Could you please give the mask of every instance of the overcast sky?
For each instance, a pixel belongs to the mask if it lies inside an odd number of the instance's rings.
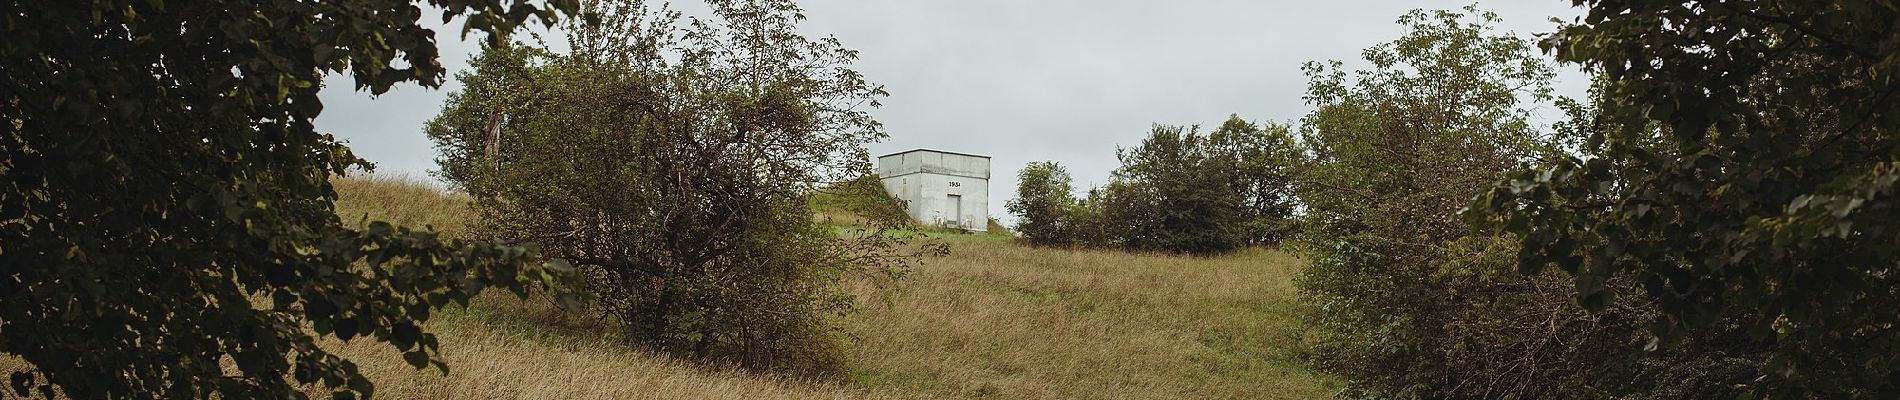
[[[1339,59],[1354,65],[1362,49],[1398,38],[1396,18],[1412,8],[1458,9],[1470,1],[1302,1],[1186,0],[1160,1],[1044,0],[810,0],[801,2],[809,19],[801,28],[808,36],[835,35],[848,47],[862,51],[855,68],[892,93],[872,114],[885,124],[891,139],[868,146],[874,156],[921,147],[993,156],[990,215],[1009,222],[1002,204],[1014,194],[1016,172],[1027,162],[1045,160],[1060,162],[1074,175],[1078,192],[1105,182],[1116,165],[1115,148],[1137,145],[1153,123],[1216,126],[1231,113],[1255,121],[1295,121],[1311,109],[1302,101],[1306,80],[1299,68],[1305,61]],[[434,150],[421,129],[458,85],[451,82],[439,91],[408,85],[377,98],[353,91],[346,78],[333,77],[322,94],[326,107],[316,127],[346,140],[358,155],[379,164],[379,172],[424,176],[434,168]],[[1499,28],[1525,37],[1553,30],[1552,16],[1568,21],[1581,13],[1565,0],[1489,0],[1478,4],[1505,19]],[[437,29],[443,63],[452,71],[462,70],[476,43],[461,40],[452,29]],[[1571,67],[1562,67],[1558,84],[1559,95],[1581,96],[1588,81]],[[1554,121],[1556,110],[1542,110],[1543,117]]]

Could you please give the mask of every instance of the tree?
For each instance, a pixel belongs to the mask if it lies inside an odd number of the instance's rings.
[[[1007,210],[1019,218],[1016,229],[1029,244],[1041,246],[1069,246],[1075,244],[1074,221],[1070,213],[1078,204],[1072,193],[1072,179],[1065,169],[1053,161],[1030,162],[1019,174],[1017,196],[1006,203]]]
[[[1287,125],[1271,124],[1264,127],[1233,115],[1217,129],[1209,133],[1207,143],[1208,160],[1201,173],[1227,177],[1229,190],[1238,196],[1242,223],[1240,240],[1249,244],[1277,244],[1292,234],[1295,228],[1292,218],[1297,201],[1294,191],[1295,177],[1304,158],[1303,150],[1294,139]]]
[[[1077,202],[1070,193],[1069,178],[1058,166],[1033,164],[1022,172],[1018,200],[1011,202],[1011,210],[1026,219],[1022,228],[1033,243],[1117,247],[1138,251],[1160,251],[1206,255],[1223,253],[1252,244],[1276,244],[1293,230],[1293,173],[1303,161],[1302,151],[1284,125],[1260,126],[1231,115],[1220,129],[1203,135],[1196,128],[1156,125],[1140,146],[1117,150],[1122,166],[1115,171],[1113,181],[1105,187],[1092,189],[1086,198]],[[1045,231],[1040,236],[1027,234],[1033,230]]]
[[[1580,155],[1516,173],[1474,204],[1473,219],[1518,233],[1524,250],[1518,258],[1519,269],[1532,273],[1552,264],[1571,275],[1581,304],[1596,310],[1616,302],[1617,280],[1633,280],[1659,311],[1651,326],[1661,348],[1676,347],[1710,327],[1739,330],[1772,350],[1755,380],[1735,382],[1755,394],[1781,398],[1888,398],[1900,395],[1900,305],[1900,232],[1892,224],[1900,218],[1894,195],[1900,176],[1900,114],[1894,101],[1896,62],[1892,29],[1900,10],[1870,1],[1575,2],[1590,12],[1542,42],[1561,61],[1577,63],[1605,78],[1597,108],[1578,125],[1589,135]]]
[[[547,255],[573,261],[587,273],[595,308],[623,325],[630,342],[659,352],[725,362],[752,369],[812,374],[839,373],[845,357],[833,319],[853,306],[841,284],[858,274],[893,280],[919,255],[898,250],[906,240],[874,230],[843,238],[813,220],[807,197],[825,184],[859,176],[869,170],[864,144],[885,137],[880,125],[859,107],[886,95],[847,67],[856,54],[832,39],[810,41],[794,29],[802,16],[792,1],[711,1],[713,19],[685,21],[679,13],[628,0],[589,3],[588,11],[604,16],[598,24],[567,25],[569,52],[494,48],[497,59],[524,53],[518,70],[482,69],[462,79],[473,83],[511,80],[482,73],[520,74],[500,105],[461,94],[430,125],[447,171],[469,171],[464,184],[484,218],[489,236],[539,244]],[[498,147],[479,139],[489,134],[488,116],[499,114]],[[941,252],[941,246],[925,245],[921,253]]]
[[[1631,332],[1639,329],[1627,319],[1641,309],[1627,303],[1596,316],[1569,302],[1562,279],[1544,274],[1510,274],[1508,265],[1517,251],[1513,237],[1493,230],[1473,230],[1457,217],[1458,210],[1495,183],[1498,173],[1555,157],[1558,149],[1550,135],[1530,125],[1528,103],[1547,101],[1553,68],[1536,57],[1529,41],[1493,32],[1497,16],[1468,6],[1463,12],[1414,10],[1398,19],[1406,34],[1362,53],[1371,67],[1348,74],[1337,61],[1307,64],[1308,102],[1317,107],[1303,119],[1302,137],[1313,158],[1298,175],[1299,196],[1306,212],[1297,248],[1312,262],[1295,280],[1315,308],[1308,318],[1316,334],[1320,366],[1350,380],[1353,392],[1376,398],[1528,398],[1621,396],[1648,382],[1624,366],[1634,362],[1634,350]]]
[[[1230,188],[1232,171],[1212,171],[1219,164],[1211,151],[1210,138],[1197,132],[1197,128],[1157,125],[1152,128],[1149,136],[1138,146],[1117,151],[1122,166],[1114,172],[1114,178],[1138,191],[1119,198],[1133,202],[1105,210],[1105,218],[1129,224],[1120,237],[1121,246],[1132,250],[1181,252],[1204,255],[1228,252],[1242,245],[1243,213],[1240,194]]]
[[[0,47],[0,228],[0,349],[31,364],[33,371],[14,371],[9,382],[15,394],[63,395],[75,398],[300,398],[292,383],[321,383],[341,398],[368,397],[373,389],[353,364],[317,346],[318,336],[391,343],[412,365],[440,367],[437,341],[420,327],[434,309],[492,286],[523,294],[530,285],[575,277],[559,265],[532,264],[530,248],[490,244],[468,245],[424,231],[371,222],[365,230],[348,229],[333,212],[330,178],[369,164],[311,123],[323,109],[316,94],[325,73],[349,73],[359,89],[381,94],[400,82],[436,87],[442,75],[431,31],[417,24],[424,12],[407,1],[308,2],[121,1],[10,3],[0,8],[8,38]],[[547,22],[576,2],[432,0],[444,17],[465,17],[464,31],[506,32],[531,19]]]

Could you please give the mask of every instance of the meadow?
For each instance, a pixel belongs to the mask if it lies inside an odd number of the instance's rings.
[[[549,399],[666,398],[998,398],[1210,398],[1299,399],[1328,397],[1339,388],[1339,380],[1311,371],[1302,360],[1307,340],[1297,322],[1300,310],[1291,280],[1303,262],[1284,252],[1258,248],[1212,259],[1106,251],[1027,248],[1002,235],[932,234],[950,245],[951,255],[929,259],[895,288],[853,285],[861,306],[843,321],[853,359],[847,376],[821,381],[761,375],[665,357],[628,347],[610,324],[559,309],[543,298],[518,299],[497,292],[482,295],[468,307],[445,310],[428,327],[439,336],[450,373],[412,369],[384,345],[365,341],[327,343],[359,364],[377,385],[378,397],[406,399],[494,398]],[[337,180],[338,212],[345,221],[384,220],[415,226],[427,225],[452,235],[465,234],[474,217],[464,198],[409,178],[373,176]]]

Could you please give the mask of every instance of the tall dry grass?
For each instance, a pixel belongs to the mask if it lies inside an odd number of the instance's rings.
[[[467,195],[451,191],[441,185],[419,177],[397,174],[366,174],[356,176],[335,178],[330,180],[338,195],[335,205],[336,212],[345,225],[360,228],[365,221],[381,220],[414,228],[432,227],[445,235],[458,236],[466,234],[469,225],[479,217],[470,207]]]
[[[358,363],[363,373],[376,384],[377,397],[392,399],[830,399],[897,398],[844,387],[839,384],[784,379],[704,366],[626,347],[607,326],[566,315],[542,299],[519,300],[508,295],[491,293],[478,297],[467,309],[450,309],[431,322],[427,329],[439,337],[443,359],[451,368],[446,376],[435,369],[414,370],[386,345],[361,340],[350,343],[327,341],[324,346]]]
[[[431,328],[440,336],[451,373],[445,377],[432,370],[414,371],[395,354],[363,343],[341,346],[378,382],[379,392],[398,398],[1019,398],[1210,398],[1299,399],[1328,397],[1339,385],[1332,378],[1310,371],[1297,359],[1302,346],[1291,279],[1303,263],[1282,252],[1258,249],[1218,258],[1140,255],[1114,251],[1023,248],[1003,235],[936,235],[952,243],[952,255],[927,261],[896,291],[855,286],[863,305],[847,319],[854,363],[848,383],[795,381],[693,365],[625,347],[609,325],[566,314],[538,300],[523,301],[500,295],[482,296],[470,309],[446,312]],[[410,225],[431,224],[447,232],[464,231],[473,217],[464,198],[409,179],[376,177],[340,179],[338,213],[358,212]]]
[[[1298,358],[1303,340],[1296,325],[1295,290],[1289,281],[1302,263],[1282,252],[1256,249],[1217,259],[1134,254],[1110,251],[1035,249],[984,236],[951,236],[953,255],[925,264],[898,294],[883,297],[888,304],[871,304],[854,319],[854,332],[860,339],[854,352],[860,365],[853,383],[868,387],[955,397],[990,398],[1209,398],[1298,399],[1327,397],[1337,389],[1337,381],[1308,370]]]
[[[445,375],[434,369],[416,370],[386,345],[363,340],[347,343],[331,340],[324,347],[354,361],[376,385],[378,397],[397,399],[740,399],[892,398],[830,383],[776,378],[676,360],[627,347],[610,324],[561,311],[545,299],[522,300],[497,292],[476,297],[468,308],[452,308],[438,314],[426,328],[437,336],[450,373]],[[338,193],[337,212],[349,225],[363,219],[387,221],[417,227],[428,225],[448,235],[465,235],[478,214],[469,209],[467,197],[413,177],[381,175],[332,179]]]
[[[865,284],[852,289],[861,295],[861,311],[846,317],[854,366],[846,382],[813,382],[758,375],[681,361],[627,347],[611,325],[561,311],[544,299],[521,300],[498,292],[478,296],[469,307],[444,310],[426,328],[437,335],[450,373],[414,369],[386,345],[364,340],[324,342],[324,347],[354,361],[376,384],[377,397],[391,399],[853,399],[857,398],[1136,399],[1219,398],[1250,399],[1327,398],[1338,386],[1335,379],[1309,371],[1296,358],[1302,347],[1290,281],[1302,262],[1278,251],[1250,250],[1228,257],[1200,258],[1131,254],[1111,251],[1034,249],[1018,246],[1006,236],[938,234],[952,245],[952,255],[927,261],[897,290],[876,290]],[[336,179],[339,215],[352,225],[365,217],[415,226],[430,225],[451,235],[465,233],[474,217],[464,197],[409,177],[369,176]],[[0,357],[0,367],[25,367],[16,358]]]

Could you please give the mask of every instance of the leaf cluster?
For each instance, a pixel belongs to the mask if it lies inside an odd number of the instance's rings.
[[[1517,262],[1525,272],[1554,266],[1572,276],[1582,304],[1596,310],[1615,303],[1618,293],[1639,292],[1658,309],[1651,328],[1664,349],[1694,342],[1701,330],[1740,332],[1750,347],[1765,349],[1755,379],[1734,382],[1755,395],[1779,398],[1886,398],[1900,391],[1899,323],[1900,288],[1893,270],[1900,262],[1900,243],[1894,194],[1900,160],[1896,103],[1894,22],[1900,14],[1890,3],[1867,1],[1753,1],[1660,3],[1579,1],[1589,14],[1543,40],[1544,49],[1600,75],[1599,98],[1571,124],[1584,138],[1583,154],[1512,174],[1473,205],[1472,219],[1520,234],[1524,249]],[[1620,280],[1636,281],[1634,289],[1608,284]]]
[[[82,2],[14,2],[0,7],[7,39],[0,47],[0,299],[0,350],[33,366],[8,377],[13,394],[89,398],[300,398],[296,384],[322,384],[340,398],[369,397],[374,389],[353,364],[320,348],[318,337],[387,342],[417,368],[440,367],[438,342],[421,327],[434,310],[495,286],[523,295],[531,287],[579,278],[566,264],[537,262],[532,248],[445,240],[433,232],[375,222],[351,230],[334,215],[331,177],[370,166],[311,123],[323,109],[316,92],[325,73],[349,74],[358,89],[380,94],[405,81],[434,87],[442,76],[432,32],[418,25],[424,11],[407,1],[259,2],[109,0]],[[443,18],[465,18],[464,31],[507,32],[533,19],[545,23],[577,8],[575,1],[429,1]]]

